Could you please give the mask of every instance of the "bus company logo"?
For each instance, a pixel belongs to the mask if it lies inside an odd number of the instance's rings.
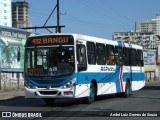
[[[2,112],[2,117],[11,117],[11,112]]]
[[[0,112],[2,113],[1,116],[1,117],[6,118],[23,118],[27,117],[32,118],[38,117],[42,117],[42,113],[40,112],[32,112],[34,113],[30,112]]]
[[[115,71],[115,68],[113,67],[101,66],[101,71]]]

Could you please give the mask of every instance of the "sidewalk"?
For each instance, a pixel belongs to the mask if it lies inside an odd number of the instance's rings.
[[[157,81],[152,80],[150,81],[146,81],[146,85],[144,86],[160,86],[160,80],[155,80]]]
[[[0,91],[0,100],[4,100],[11,99],[17,97],[24,96],[24,91],[22,90],[15,90],[13,91]]]

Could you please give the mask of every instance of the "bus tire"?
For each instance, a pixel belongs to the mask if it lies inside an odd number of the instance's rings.
[[[131,93],[131,85],[129,81],[127,79],[126,84],[126,86],[125,91],[123,95],[125,97],[129,97]]]
[[[44,98],[45,103],[49,106],[53,106],[55,101],[55,99],[53,98]]]
[[[96,85],[92,82],[90,86],[89,95],[89,96],[85,98],[85,102],[88,104],[92,103],[93,102],[94,102],[97,94]]]

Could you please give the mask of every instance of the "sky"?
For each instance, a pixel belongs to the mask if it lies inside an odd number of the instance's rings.
[[[120,32],[135,31],[135,22],[137,21],[141,21],[155,18],[156,14],[160,14],[160,0],[60,0],[60,25],[64,25],[67,27],[63,28],[62,27],[62,32],[67,33],[75,33],[89,35],[103,38],[112,39],[112,36],[113,32]],[[57,0],[24,0],[30,3],[30,7],[29,13],[30,17],[30,21],[33,27],[36,26],[43,26],[45,23],[48,17],[54,8],[56,4]],[[56,11],[55,11],[46,25],[47,26],[55,26],[56,24]],[[45,30],[39,29],[41,30],[33,30],[33,32],[42,33],[40,34],[50,33],[46,30]],[[19,1],[25,1],[23,0],[12,0],[12,2]],[[55,30],[51,29],[51,31],[55,32]]]

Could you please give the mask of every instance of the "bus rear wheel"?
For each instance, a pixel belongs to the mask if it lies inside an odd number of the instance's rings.
[[[123,94],[124,97],[129,97],[131,93],[131,86],[129,81],[126,81],[126,85],[125,92]]]
[[[45,103],[49,106],[53,106],[55,101],[55,99],[53,98],[44,98]]]

